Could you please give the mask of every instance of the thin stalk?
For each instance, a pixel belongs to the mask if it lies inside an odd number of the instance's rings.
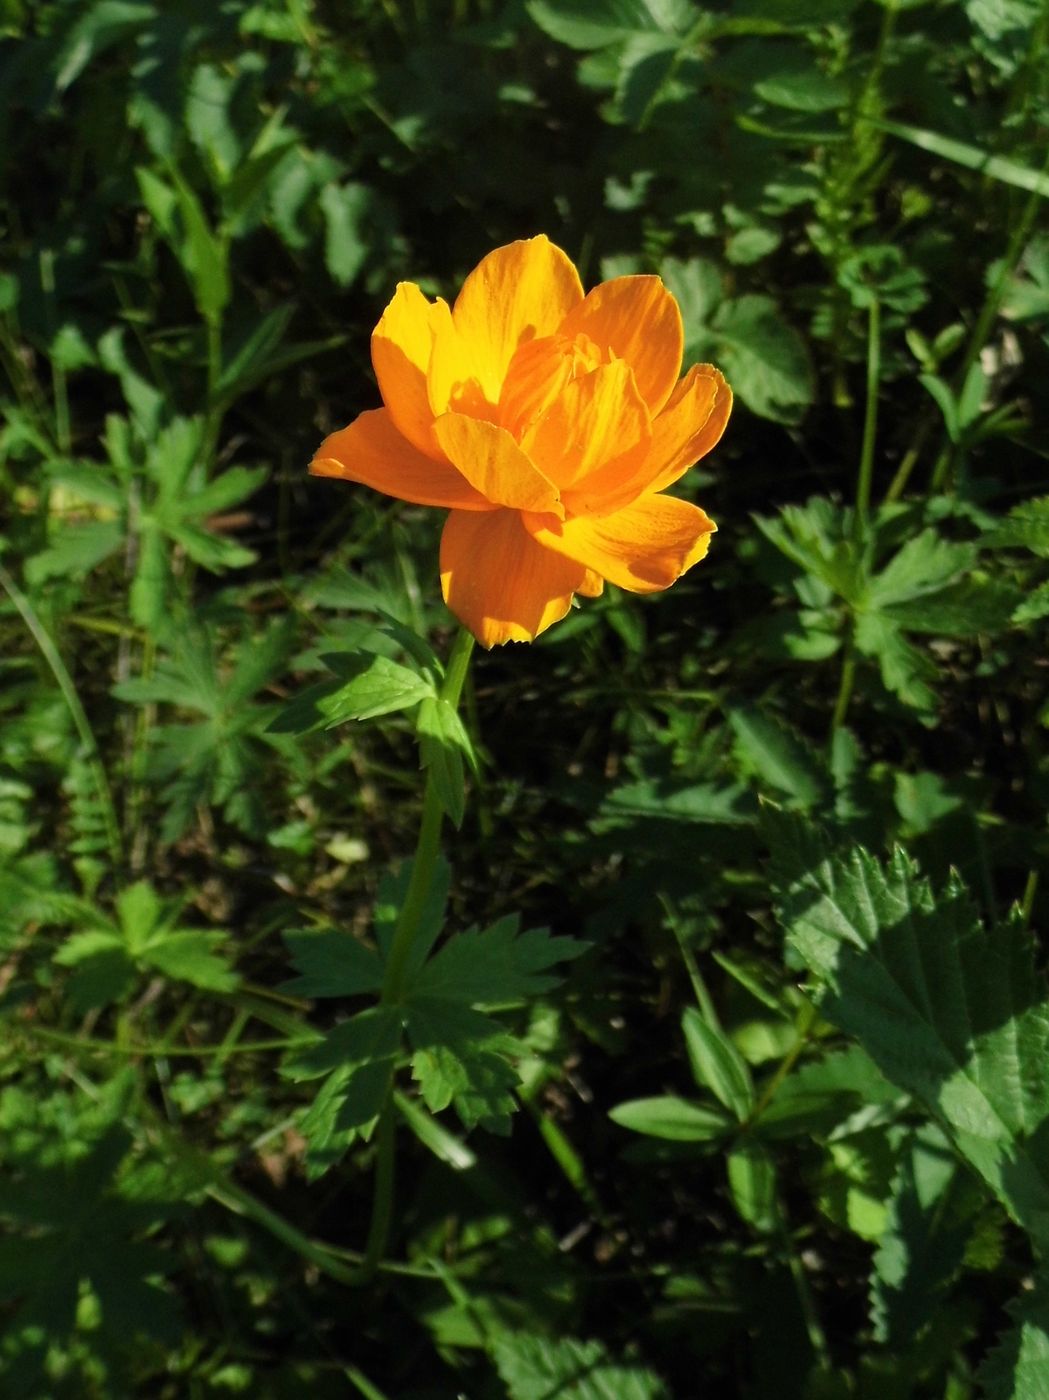
[[[880,378],[880,304],[875,296],[870,303],[868,321],[868,343],[865,414],[856,495],[855,537],[860,541],[864,538],[868,525],[877,427],[878,393]]]
[[[95,736],[72,679],[52,639],[30,603],[5,568],[0,565],[0,584],[20,615],[55,678],[87,756],[87,760],[102,813],[111,860],[116,869],[123,865],[123,847],[112,795]]]
[[[832,717],[830,734],[831,740],[844,723],[853,691],[856,672],[856,649],[851,637],[846,644],[837,699]]]
[[[436,780],[432,772],[427,777],[419,835],[408,888],[394,928],[381,991],[381,1004],[396,1006],[403,1000],[406,979],[416,939],[434,877],[443,815]],[[376,1132],[377,1151],[372,1212],[364,1258],[357,1282],[369,1282],[385,1252],[392,1218],[395,1175],[396,1120],[393,1094],[395,1077],[391,1071]],[[456,636],[439,695],[457,709],[474,644],[474,637],[464,627]]]

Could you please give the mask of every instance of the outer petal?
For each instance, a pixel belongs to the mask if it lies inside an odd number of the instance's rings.
[[[628,363],[616,360],[566,384],[554,402],[523,437],[522,445],[546,476],[557,483],[562,491],[575,486],[600,497],[606,492],[617,492],[642,471],[648,455],[651,433],[649,414]],[[630,495],[641,494],[643,481]]]
[[[423,505],[446,507],[469,511],[490,511],[494,507],[452,465],[421,454],[400,434],[386,408],[364,412],[348,426],[328,436],[322,443],[310,465],[311,474],[358,482],[396,498]]]
[[[648,488],[652,492],[660,491],[678,479],[692,465],[715,447],[725,428],[733,402],[732,392],[721,373],[712,365],[699,365],[691,368],[675,389],[663,411],[654,421],[650,463],[653,469],[658,469]]]
[[[512,640],[528,642],[568,612],[574,592],[583,584],[587,572],[582,565],[540,546],[524,528],[518,511],[506,509],[484,515],[453,511],[446,522],[441,540],[440,563],[443,594],[450,609],[486,648]]]
[[[444,415],[435,422],[436,437],[443,451],[468,482],[492,504],[526,510],[550,512],[560,517],[564,514],[557,489],[532,462],[508,431],[492,423],[453,411]]]
[[[622,588],[645,594],[665,589],[707,553],[710,537],[717,527],[697,506],[665,495],[645,495],[614,515],[599,518],[577,517],[560,522],[554,517],[523,516],[525,526],[538,542],[573,559]]]
[[[431,304],[415,284],[401,282],[371,337],[372,363],[384,402],[396,427],[420,451],[436,458],[442,456],[431,431],[434,415],[429,402],[426,379],[436,328],[451,318],[445,302]]]
[[[657,276],[628,276],[610,280],[595,287],[576,308],[568,314],[561,327],[562,334],[570,337],[582,331],[601,349],[609,349],[615,357],[623,359],[632,367],[639,389],[654,416],[669,398],[680,372],[683,350],[683,329],[681,315],[675,298]]]
[[[555,333],[570,311],[583,300],[582,286],[575,268],[565,253],[543,236],[516,242],[497,249],[483,259],[466,280],[453,308],[455,337],[439,336],[430,373],[430,400],[438,413],[454,398],[454,385],[476,378],[483,398],[493,405],[498,403],[504,377],[514,353],[521,343]]]

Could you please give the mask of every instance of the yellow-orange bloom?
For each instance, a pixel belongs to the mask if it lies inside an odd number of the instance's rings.
[[[400,283],[371,338],[372,361],[384,403],[324,440],[309,468],[315,474],[355,481],[405,501],[450,509],[441,540],[440,565],[444,597],[451,610],[484,646],[533,638],[568,612],[574,593],[596,597],[606,581],[639,594],[663,590],[705,555],[715,525],[699,507],[661,493],[717,444],[730,412],[732,393],[718,369],[696,365],[680,380],[684,330],[674,296],[656,276],[626,276],[607,281],[585,295],[571,259],[543,235],[493,250],[468,276],[451,310],[442,299],[432,305],[414,283]]]

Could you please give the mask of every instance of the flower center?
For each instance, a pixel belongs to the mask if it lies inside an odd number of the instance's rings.
[[[569,382],[593,371],[611,358],[584,334],[580,333],[572,337],[557,334],[527,342],[519,346],[510,363],[503,385],[498,407],[498,422],[519,440],[536,420],[555,400]]]

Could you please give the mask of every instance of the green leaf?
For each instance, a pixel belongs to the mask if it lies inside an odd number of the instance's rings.
[[[821,1012],[862,1044],[888,1079],[916,1097],[946,1126],[954,1143],[1019,1223],[1041,1242],[1049,1241],[1049,1082],[1043,1072],[1049,1046],[1049,1012],[1043,980],[1035,975],[1030,939],[1016,920],[988,934],[956,877],[938,898],[900,850],[884,866],[860,847],[838,857],[821,833],[783,812],[766,816],[780,915],[790,946],[824,986]]]
[[[932,1321],[945,1291],[960,1269],[971,1230],[973,1209],[978,1202],[972,1178],[962,1169],[946,1137],[936,1126],[928,1124],[918,1130],[903,1151],[892,1190],[886,1227],[874,1257],[871,1284],[871,1300],[876,1340],[896,1350],[911,1345]]]
[[[363,720],[407,708],[434,694],[433,682],[412,669],[381,655],[362,655],[337,659],[341,684],[333,691],[315,702],[329,729],[349,720]],[[334,658],[324,657],[326,664],[333,664]]]
[[[319,1042],[291,1052],[285,1061],[284,1072],[294,1080],[310,1079],[394,1056],[400,1048],[402,1015],[399,1008],[383,1004],[371,1007],[338,1024]]]
[[[776,1177],[774,1164],[766,1148],[760,1143],[749,1137],[743,1137],[731,1147],[726,1158],[726,1169],[729,1188],[733,1202],[741,1218],[761,1233],[769,1233],[777,1229],[780,1222],[776,1198]]]
[[[299,976],[283,984],[283,990],[291,994],[311,998],[340,997],[380,991],[384,972],[379,957],[348,932],[336,929],[293,930],[282,935]]]
[[[754,776],[759,783],[787,796],[800,808],[811,808],[826,800],[828,785],[825,773],[812,750],[782,724],[753,708],[734,706],[726,712],[735,740],[736,755],[744,771]]]
[[[461,826],[465,811],[465,786],[464,757],[476,765],[470,738],[455,708],[444,698],[430,693],[423,698],[418,710],[417,729],[419,735],[421,763],[433,777],[441,805],[456,827]]]
[[[723,1110],[670,1095],[625,1101],[610,1110],[609,1117],[621,1126],[643,1135],[675,1141],[716,1143],[724,1138],[733,1126],[732,1120]]]
[[[217,326],[230,299],[229,254],[225,240],[211,229],[201,204],[194,192],[177,171],[172,169],[171,173],[175,186],[185,236],[175,248],[191,284],[198,309],[205,321]]]
[[[741,1122],[746,1119],[754,1105],[754,1090],[749,1069],[736,1048],[724,1033],[708,1024],[695,1008],[689,1007],[683,1013],[682,1026],[688,1055],[694,1078],[699,1087],[710,1089],[725,1107],[731,1110]]]
[[[639,1364],[615,1361],[600,1341],[587,1342],[565,1337],[555,1340],[534,1333],[501,1332],[491,1347],[496,1367],[511,1400],[666,1400],[667,1393],[658,1375]]]
[[[325,261],[328,271],[339,286],[345,288],[352,284],[364,266],[371,246],[365,225],[373,204],[373,191],[368,185],[356,182],[350,182],[344,185],[329,183],[321,191],[318,202],[326,222]]]
[[[183,519],[199,519],[226,511],[242,503],[256,492],[266,480],[269,471],[265,467],[253,468],[237,466],[222,473],[205,486],[189,495],[182,504]]]
[[[493,1132],[507,1134],[516,1102],[513,1091],[519,1078],[509,1059],[519,1047],[495,1020],[454,999],[415,995],[405,1008],[405,1024],[413,1048],[412,1072],[428,1108],[434,1113],[453,1103],[463,1125],[469,1129],[478,1124]]]
[[[1049,175],[1017,162],[991,153],[969,143],[946,137],[934,131],[909,124],[863,115],[860,120],[869,121],[880,129],[950,162],[978,172],[999,181],[1049,198]]]
[[[1044,1269],[1039,1275],[1032,1290],[1021,1294],[1008,1308],[1015,1324],[1003,1336],[978,1373],[982,1394],[986,1400],[1049,1400],[1049,1284]]]
[[[934,709],[937,698],[929,683],[937,680],[938,672],[932,661],[904,638],[900,630],[889,617],[878,613],[863,613],[856,619],[855,640],[858,650],[878,661],[883,684],[906,704],[920,711],[928,712]]]
[[[215,951],[225,942],[225,934],[216,931],[177,929],[164,933],[142,949],[139,955],[141,962],[158,970],[167,976],[206,990],[228,992],[236,988],[240,980],[226,959]]]
[[[1009,515],[985,536],[982,543],[988,547],[1025,548],[1043,558],[1049,558],[1049,496],[1043,496],[1020,503],[1010,511]]]
[[[520,934],[518,915],[508,915],[484,931],[471,929],[455,935],[423,966],[411,983],[409,994],[458,1000],[472,1005],[493,1006],[515,1004],[547,991],[558,984],[561,978],[547,971],[560,962],[577,957],[588,949],[589,945],[571,938],[551,936],[547,930],[533,930]]]
[[[805,340],[786,322],[772,298],[759,294],[748,294],[721,304],[712,321],[710,332],[716,351],[716,359],[733,388],[747,407],[760,416],[786,422],[796,422],[815,397],[815,379]]]
[[[526,7],[531,18],[545,32],[564,45],[581,50],[599,49],[637,34],[682,34],[695,20],[695,13],[686,0],[528,0]]]
[[[937,592],[972,565],[975,559],[975,548],[971,545],[946,541],[930,528],[907,541],[891,560],[870,582],[869,605],[876,608],[902,603]]]
[[[1019,591],[1007,583],[984,576],[972,576],[937,592],[903,602],[884,606],[880,611],[904,631],[970,638],[979,633],[994,634],[1004,629],[1011,620],[1021,620],[1017,613],[1026,605],[1020,603]]]
[[[1017,606],[1012,616],[1012,619],[1017,625],[1039,620],[1049,614],[1049,579],[1032,591],[1024,601]]]
[[[124,533],[123,525],[117,521],[93,521],[80,524],[66,525],[58,530],[53,543],[46,549],[27,559],[25,567],[26,580],[33,585],[38,585],[54,577],[82,577],[110,557],[122,544]]]

